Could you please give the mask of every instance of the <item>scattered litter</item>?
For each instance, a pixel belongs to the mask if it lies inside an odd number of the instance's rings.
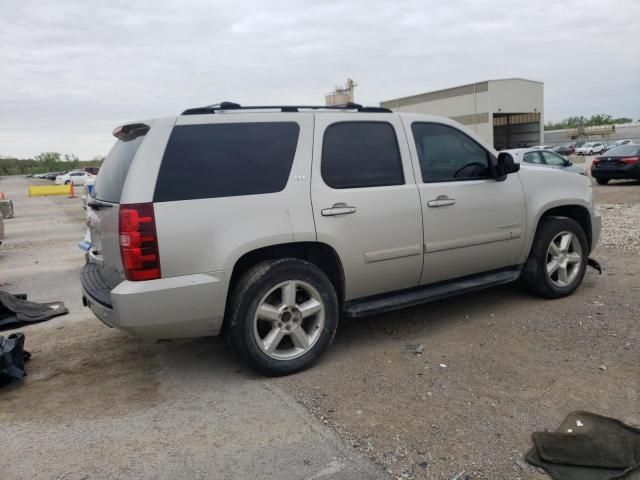
[[[439,365],[441,368],[447,368],[447,365],[442,363]]]
[[[579,420],[576,420],[576,426],[579,427],[583,427],[583,423]]]
[[[425,345],[423,344],[411,344],[407,343],[404,347],[404,351],[406,352],[418,354],[418,355],[423,353],[425,349]]]
[[[571,433],[574,431],[572,429],[568,429],[567,432],[567,433]]]
[[[462,478],[462,476],[467,472],[463,470],[463,471],[460,472],[456,474],[452,477],[451,476],[450,480],[458,480]]]
[[[24,334],[19,331],[6,337],[0,336],[0,386],[4,386],[14,379],[22,379],[26,374],[24,363],[30,358],[31,354],[24,349],[25,338]]]
[[[603,371],[605,371],[607,369],[606,365],[603,364],[599,366],[599,369]]]
[[[62,302],[44,303],[39,303],[27,301],[27,294],[20,294],[12,295],[4,291],[0,291],[0,330],[13,329],[33,323],[45,321],[57,316],[67,314],[68,310]]]

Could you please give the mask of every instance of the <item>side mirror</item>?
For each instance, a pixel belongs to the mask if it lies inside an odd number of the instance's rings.
[[[564,160],[564,165],[567,166],[572,166],[573,164],[574,163],[567,159]]]
[[[504,181],[508,174],[514,173],[520,171],[520,164],[515,162],[510,154],[505,152],[501,152],[498,156],[496,167],[496,181]]]

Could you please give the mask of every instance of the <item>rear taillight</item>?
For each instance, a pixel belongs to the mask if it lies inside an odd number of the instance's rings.
[[[592,165],[598,165],[600,163],[600,159],[593,159],[592,161]]]
[[[157,279],[161,277],[158,245],[153,203],[143,203],[141,204],[125,204],[120,206],[119,213],[119,239],[122,262],[127,280],[137,281]]]
[[[626,164],[634,164],[640,161],[640,157],[627,157],[629,158],[624,158],[623,161]]]

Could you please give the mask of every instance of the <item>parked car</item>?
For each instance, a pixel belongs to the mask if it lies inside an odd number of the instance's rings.
[[[522,163],[536,167],[540,167],[553,168],[569,172],[586,175],[585,170],[581,167],[573,164],[572,162],[552,151],[546,150],[531,149],[521,149],[505,150],[504,152],[511,154],[516,163]]]
[[[42,175],[38,178],[42,178],[50,180],[55,180],[57,176],[66,173],[64,172],[48,172]]]
[[[580,147],[576,148],[575,153],[578,155],[586,155],[601,154],[606,148],[604,143],[600,142],[590,142],[586,143]]]
[[[573,154],[575,150],[576,149],[569,146],[564,146],[560,145],[562,146],[556,146],[551,149],[554,152],[558,154],[563,156],[567,156]]]
[[[103,164],[87,207],[91,244],[81,276],[83,301],[103,323],[137,336],[155,338],[195,337],[225,333],[234,349],[251,366],[264,374],[277,375],[303,370],[317,360],[333,339],[340,316],[363,317],[521,279],[533,293],[550,299],[571,295],[583,280],[589,255],[599,239],[601,219],[593,204],[589,179],[548,168],[520,167],[509,153],[498,153],[471,130],[448,118],[391,111],[380,107],[243,107],[229,102],[216,106],[191,109],[176,117],[123,125],[113,132],[117,140]]]
[[[529,148],[543,150],[551,149],[553,148],[552,146],[544,145],[536,145]]]
[[[58,175],[55,179],[55,183],[61,185],[68,185],[72,180],[74,185],[79,186],[84,185],[85,181],[90,178],[93,178],[94,176],[88,173],[81,170],[77,170],[64,174]]]
[[[605,185],[612,179],[640,179],[640,144],[624,144],[611,149],[603,156],[599,156],[593,159],[591,166],[591,176],[596,179],[597,183],[601,185]]]

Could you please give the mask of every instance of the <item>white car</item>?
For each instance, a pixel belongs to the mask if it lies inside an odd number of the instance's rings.
[[[587,155],[600,154],[604,152],[607,148],[605,144],[601,142],[590,142],[584,144],[580,147],[576,148],[575,153],[578,155]]]
[[[94,178],[96,177],[86,172],[80,170],[78,171],[72,171],[62,175],[58,175],[55,180],[56,185],[67,185],[72,182],[77,186],[84,185],[87,179]]]
[[[528,148],[504,150],[500,153],[509,153],[516,163],[537,167],[554,168],[554,169],[586,175],[584,168],[573,164],[572,162],[556,153],[545,149],[532,148]]]

